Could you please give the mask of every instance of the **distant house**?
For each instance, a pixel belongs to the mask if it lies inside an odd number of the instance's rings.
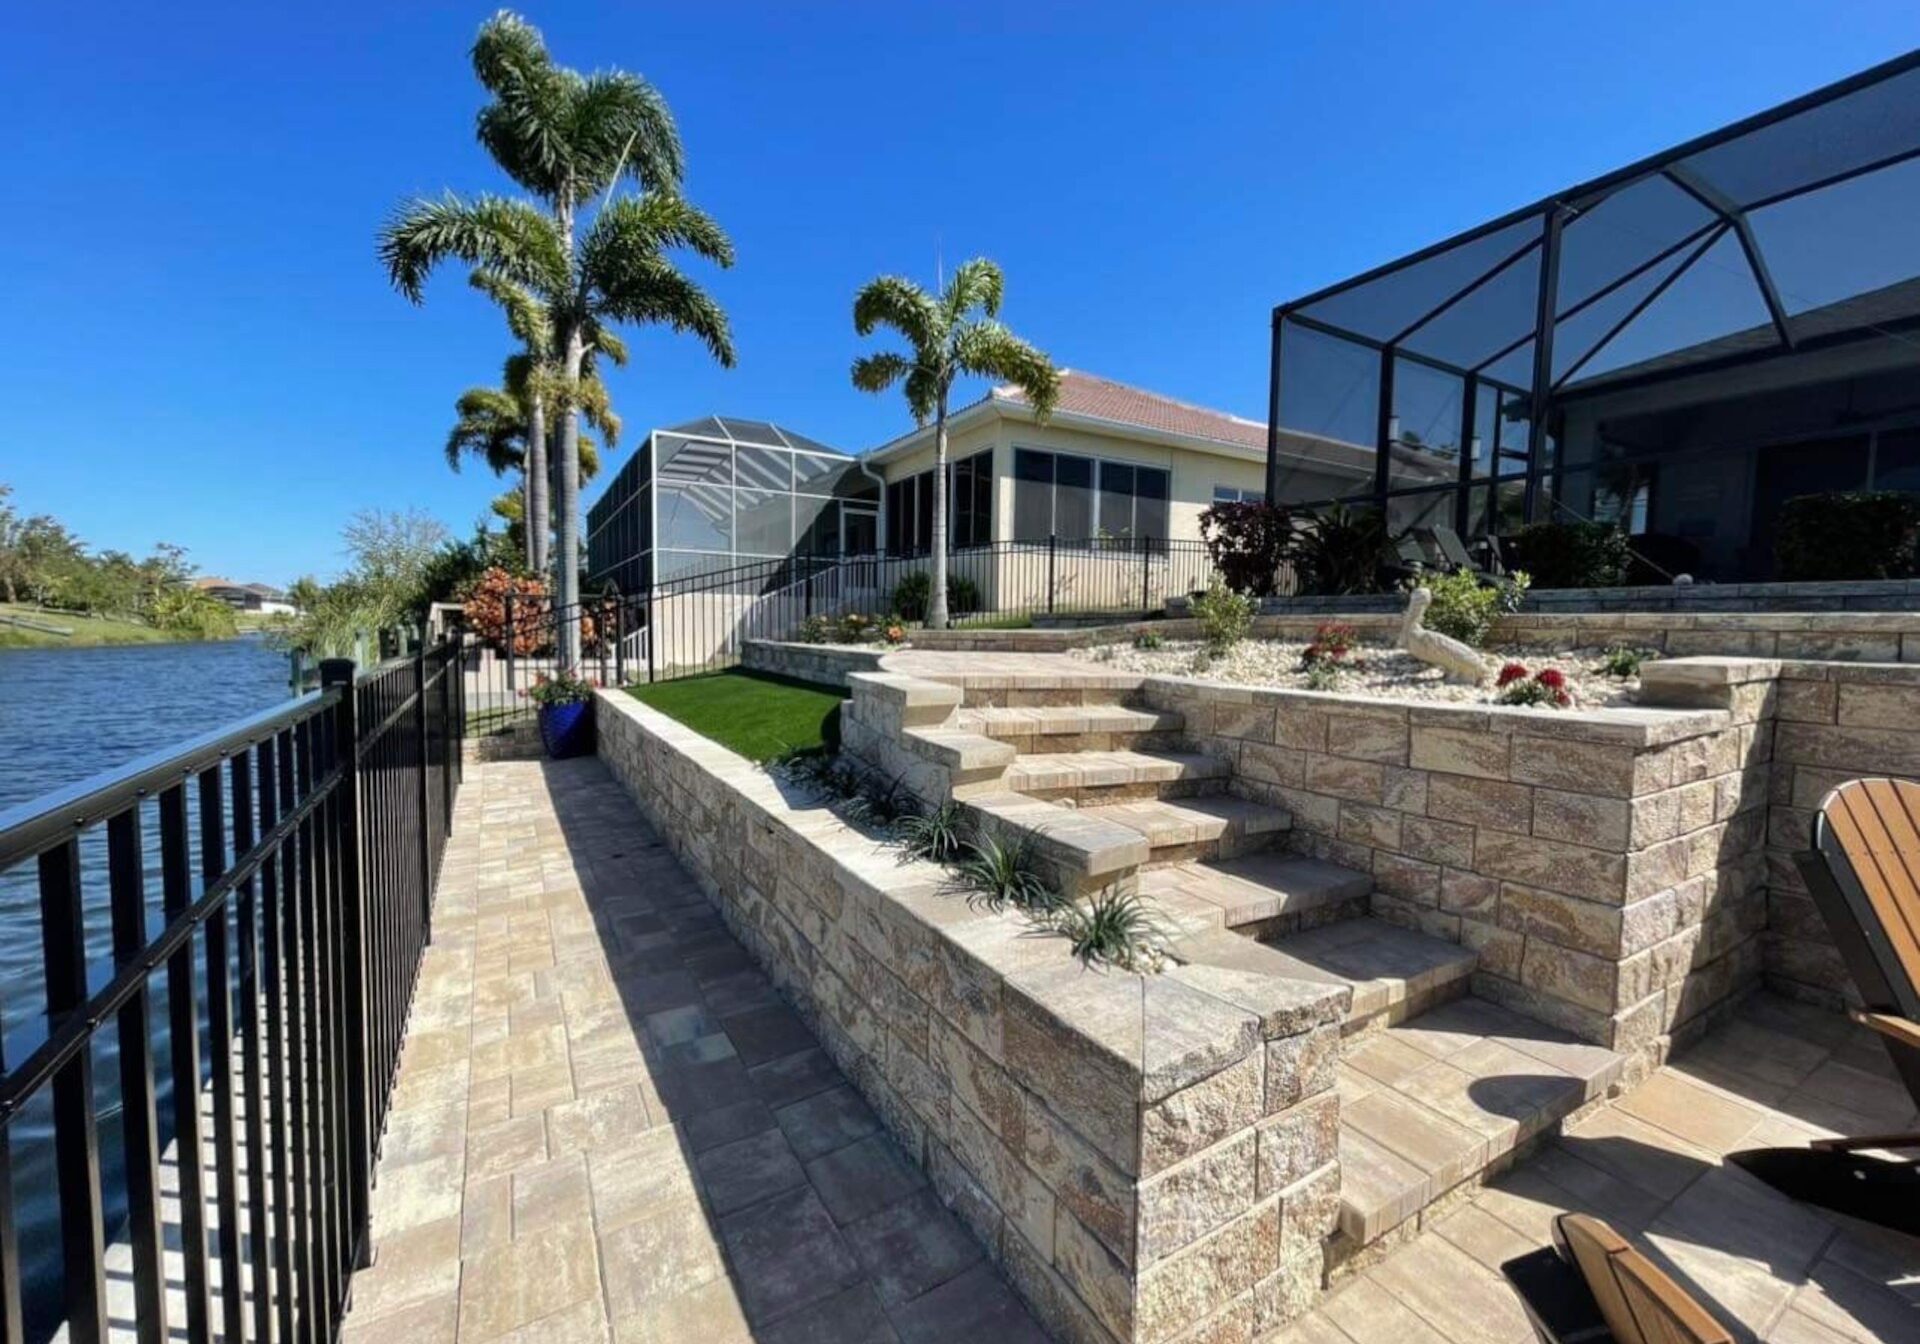
[[[297,610],[285,592],[267,585],[255,583],[238,583],[224,578],[203,577],[193,581],[195,588],[240,611],[264,614],[293,614]]]

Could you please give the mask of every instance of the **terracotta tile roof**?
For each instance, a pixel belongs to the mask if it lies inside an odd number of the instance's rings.
[[[1197,405],[1068,368],[1062,372],[1058,409],[1114,422],[1242,446],[1264,452],[1267,445],[1265,424]],[[1027,399],[1018,388],[1008,385],[995,388],[990,395],[993,399],[1024,404]]]

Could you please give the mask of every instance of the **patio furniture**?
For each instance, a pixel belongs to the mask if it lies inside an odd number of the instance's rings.
[[[1581,1213],[1560,1214],[1553,1222],[1553,1245],[1504,1263],[1501,1269],[1519,1296],[1541,1344],[1607,1344],[1732,1344],[1732,1334],[1679,1285],[1605,1222]]]
[[[1878,1033],[1909,1093],[1920,1102],[1920,782],[1870,777],[1851,781],[1828,793],[1814,821],[1813,849],[1796,855],[1796,862],[1860,995],[1862,1007],[1850,1010],[1849,1017]],[[1920,1151],[1920,1131],[1814,1140],[1810,1147],[1757,1149],[1731,1154],[1729,1159],[1791,1197],[1920,1236],[1920,1161],[1868,1154],[1865,1150]]]

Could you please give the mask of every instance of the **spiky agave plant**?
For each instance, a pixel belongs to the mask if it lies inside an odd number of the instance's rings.
[[[1056,909],[1062,900],[1036,862],[1034,840],[1029,836],[1010,842],[989,834],[971,839],[953,869],[959,885],[977,894],[988,905],[995,908],[1008,905],[1031,912],[1047,912]]]
[[[1069,939],[1074,955],[1089,964],[1099,962],[1131,970],[1155,970],[1162,956],[1163,931],[1160,920],[1138,895],[1110,885],[1085,902],[1067,902],[1054,912],[1053,926]]]
[[[958,804],[947,801],[931,811],[906,815],[895,822],[894,833],[909,857],[945,864],[953,862],[961,856],[967,842],[964,814]]]

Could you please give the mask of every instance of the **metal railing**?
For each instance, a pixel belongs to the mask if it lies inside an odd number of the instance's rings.
[[[432,894],[459,789],[466,706],[457,639],[355,676],[351,661],[325,662],[320,690],[195,740],[0,814],[0,880],[37,891],[44,1009],[0,1037],[0,1341],[39,1341],[60,1330],[79,1344],[130,1331],[137,1338],[327,1340],[337,1335],[352,1271],[366,1262],[370,1178],[432,913]]]

